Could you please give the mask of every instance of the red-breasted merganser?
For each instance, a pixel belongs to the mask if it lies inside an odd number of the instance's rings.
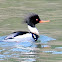
[[[31,13],[28,17],[25,18],[25,23],[27,23],[28,27],[28,28],[30,31],[31,32],[21,31],[14,32],[6,37],[3,41],[11,42],[15,42],[28,41],[37,41],[37,40],[39,36],[39,32],[35,26],[37,23],[49,22],[49,20],[45,21],[41,20],[40,19],[38,15],[38,14]]]

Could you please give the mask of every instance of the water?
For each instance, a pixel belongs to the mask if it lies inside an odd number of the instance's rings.
[[[60,60],[61,62],[62,58],[62,46],[61,45],[57,46],[59,45],[53,45],[47,44],[50,42],[48,41],[52,42],[54,42],[50,40],[54,40],[55,42],[56,40],[47,36],[41,35],[40,36],[39,40],[41,41],[33,42],[28,42],[30,41],[22,42],[0,42],[0,62],[53,62],[57,61],[58,62]]]

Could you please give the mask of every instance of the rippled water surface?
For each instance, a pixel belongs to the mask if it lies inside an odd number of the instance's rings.
[[[0,62],[55,62],[56,61],[58,62],[59,60],[61,61],[62,60],[62,46],[61,45],[50,45],[48,41],[46,41],[48,39],[48,40],[50,40],[50,42],[53,42],[57,40],[51,41],[53,39],[49,37],[47,37],[47,39],[45,38],[46,40],[45,40],[42,38],[42,41],[37,41],[37,42],[29,42],[29,41],[24,42],[22,41],[22,42],[0,42]],[[40,39],[41,39],[41,36]],[[43,36],[42,36],[43,37]],[[51,40],[50,40],[51,39]],[[44,41],[43,41],[44,40]],[[45,42],[45,43],[44,43]]]

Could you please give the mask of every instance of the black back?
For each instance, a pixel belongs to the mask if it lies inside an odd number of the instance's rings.
[[[7,36],[5,39],[12,39],[17,36],[20,35],[22,35],[30,32],[22,31],[16,31],[18,32],[14,32]]]

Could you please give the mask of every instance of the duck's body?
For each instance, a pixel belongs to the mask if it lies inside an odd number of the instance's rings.
[[[7,36],[3,41],[10,42],[15,42],[28,41],[36,41],[38,39],[38,35],[35,34],[30,32],[18,31],[19,32],[15,32]]]
[[[40,23],[46,22],[50,22],[48,21],[44,21],[40,20],[39,16],[36,14],[31,13],[25,20],[26,24],[27,22],[28,28],[30,31],[31,32],[21,31],[13,32],[13,33],[5,37],[6,38],[2,41],[10,42],[14,42],[27,41],[37,41],[38,37],[39,37],[39,33],[36,27],[35,26],[36,24],[42,22]]]

